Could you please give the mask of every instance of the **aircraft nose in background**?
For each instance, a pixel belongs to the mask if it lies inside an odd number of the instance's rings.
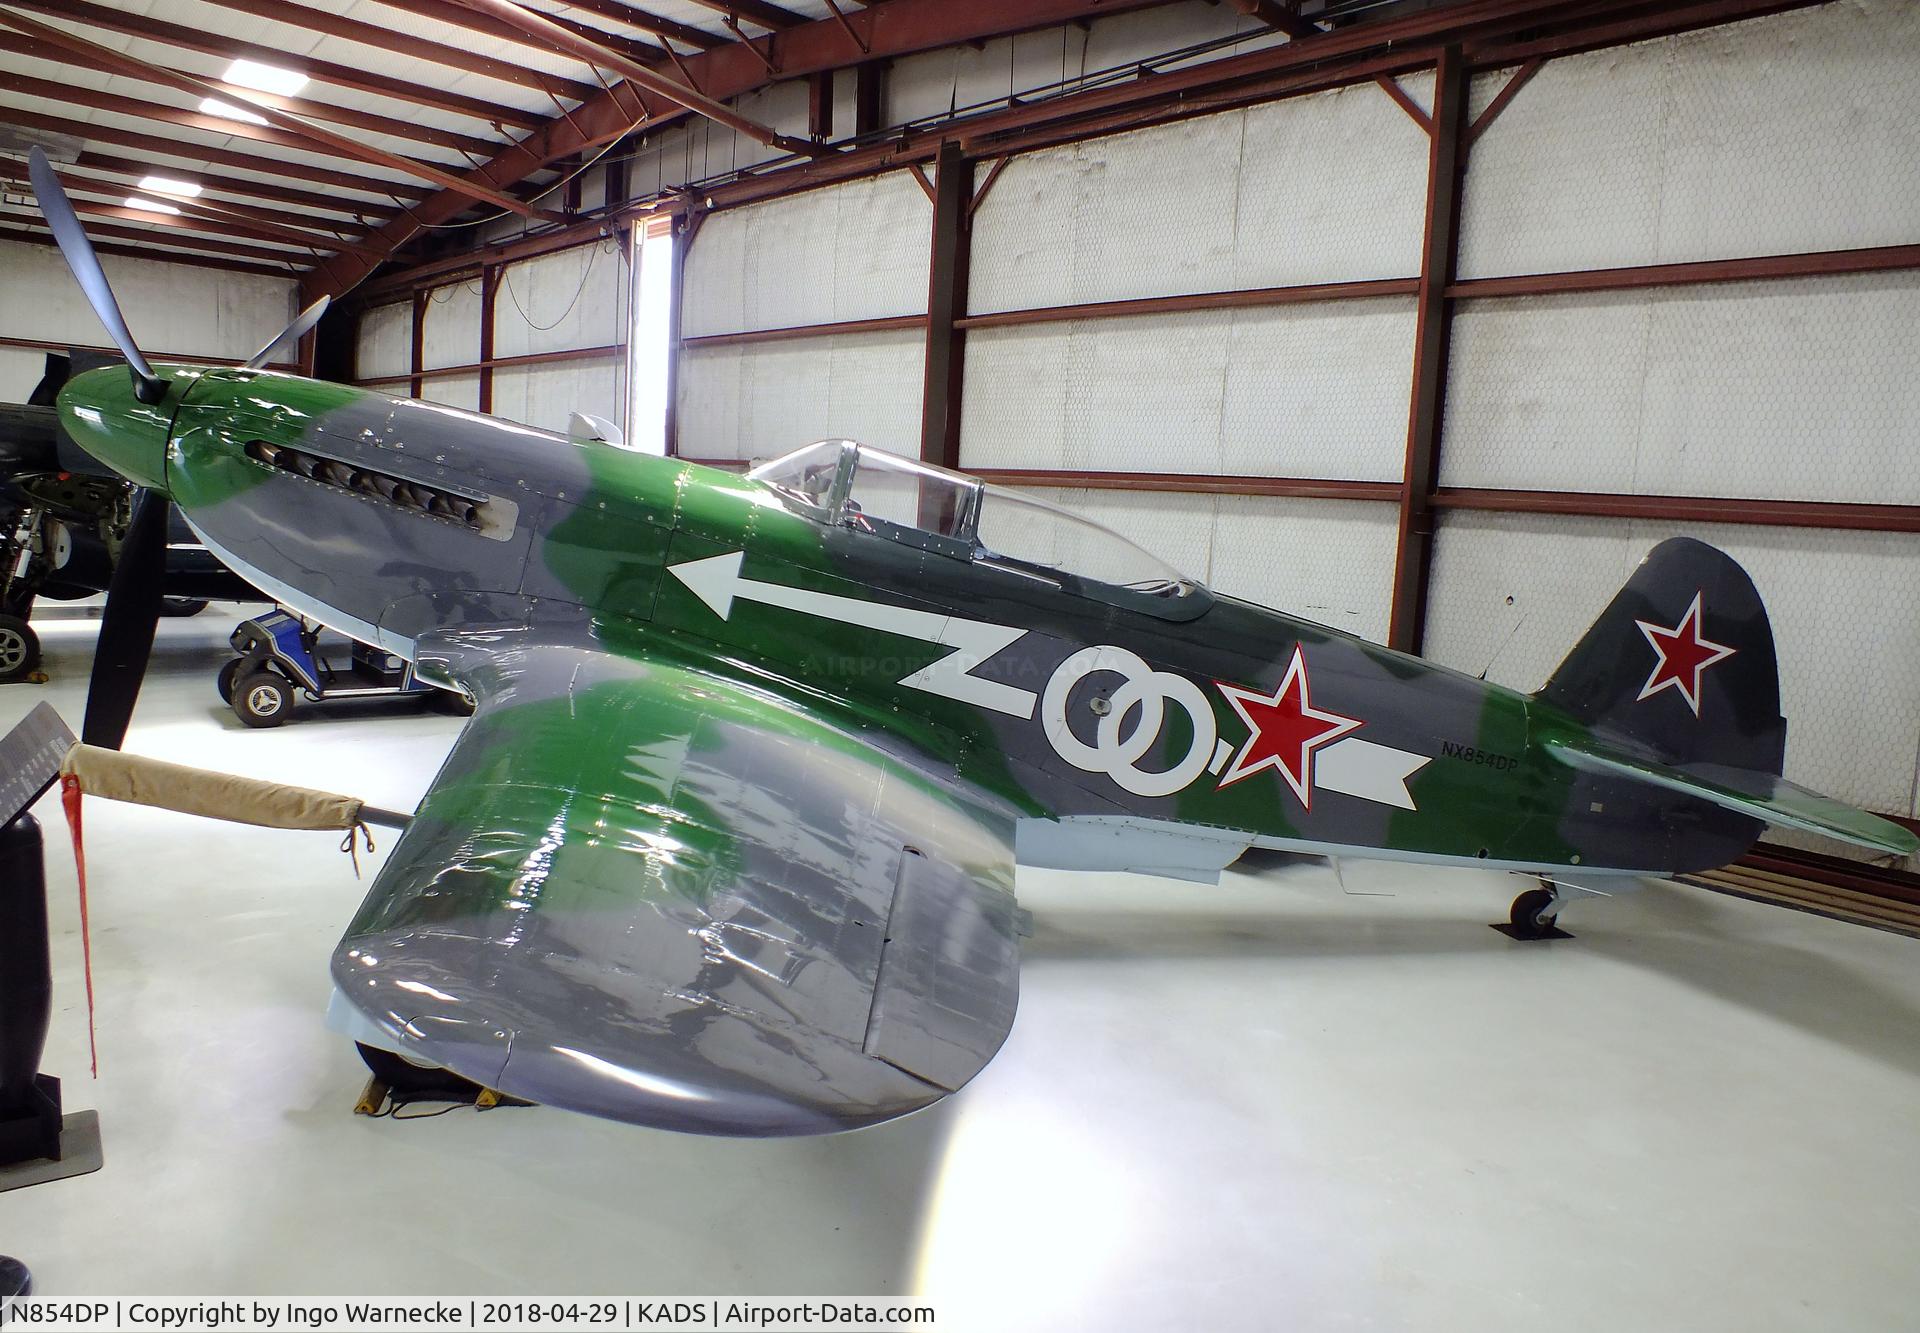
[[[56,399],[61,422],[74,441],[94,457],[137,484],[164,492],[167,438],[177,399],[171,388],[156,404],[142,403],[136,395],[134,382],[125,366],[108,366],[82,373],[67,382]]]

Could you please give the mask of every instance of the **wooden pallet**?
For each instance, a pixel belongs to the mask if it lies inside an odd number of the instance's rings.
[[[1724,868],[1682,878],[1733,895],[1920,938],[1920,906],[1867,888],[1850,887],[1783,871],[1738,863]]]

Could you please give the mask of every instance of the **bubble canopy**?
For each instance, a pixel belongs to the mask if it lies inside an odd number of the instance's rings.
[[[1055,505],[959,473],[847,440],[824,440],[756,466],[746,475],[771,487],[788,506],[819,522],[843,527],[1075,592],[1177,619],[1199,615],[1211,601],[1203,585],[1112,530]]]

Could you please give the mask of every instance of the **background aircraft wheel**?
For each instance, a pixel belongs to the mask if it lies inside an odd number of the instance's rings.
[[[270,671],[261,670],[242,677],[234,683],[231,703],[235,712],[247,726],[259,728],[277,726],[285,722],[295,705],[291,686],[285,679]]]
[[[224,664],[219,670],[216,677],[216,688],[223,703],[232,704],[235,684],[239,671],[245,663],[245,659],[235,658]]]
[[[41,655],[40,642],[37,635],[25,619],[11,614],[0,614],[0,683],[17,681],[25,678],[38,667]]]
[[[209,604],[208,600],[179,597],[166,597],[162,599],[161,614],[170,617],[188,617],[196,615],[205,610]]]
[[[1510,911],[1510,924],[1515,934],[1524,938],[1542,938],[1557,927],[1553,914],[1554,894],[1546,888],[1532,888],[1518,895],[1513,902]]]

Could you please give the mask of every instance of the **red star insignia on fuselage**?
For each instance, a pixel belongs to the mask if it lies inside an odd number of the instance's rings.
[[[1644,700],[1669,687],[1677,690],[1697,717],[1700,712],[1700,687],[1702,674],[1706,668],[1735,654],[1735,648],[1708,640],[1701,633],[1703,615],[1702,594],[1698,591],[1677,627],[1669,629],[1640,619],[1635,622],[1657,655],[1657,661],[1636,701]]]
[[[1279,687],[1270,696],[1223,682],[1215,683],[1250,732],[1219,783],[1222,788],[1269,767],[1278,772],[1307,809],[1311,804],[1314,751],[1363,726],[1362,721],[1314,707],[1310,701],[1308,671],[1301,645],[1297,646]]]

